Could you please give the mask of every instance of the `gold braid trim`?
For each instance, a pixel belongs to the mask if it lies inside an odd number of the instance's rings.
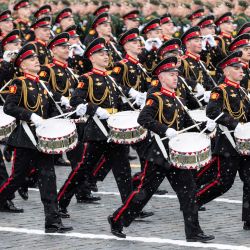
[[[66,82],[65,87],[64,89],[60,89],[57,84],[56,80],[56,76],[54,70],[50,67],[49,66],[50,72],[50,76],[48,80],[49,83],[51,79],[51,81],[52,87],[54,91],[58,92],[63,95],[65,95],[69,89],[70,84],[68,78],[67,78]]]
[[[122,66],[123,64],[124,69],[123,73],[123,77],[122,79],[125,84],[126,85],[139,91],[140,89],[141,75],[138,75],[137,73],[137,77],[135,85],[132,85],[129,80],[128,71],[129,71],[128,69],[128,65],[127,67],[126,63],[122,63],[121,61]]]
[[[176,119],[178,115],[178,113],[176,109],[172,120],[170,121],[168,121],[165,117],[163,113],[163,105],[164,107],[163,100],[159,97],[161,96],[156,96],[159,102],[159,108],[157,114],[158,112],[158,118],[159,122],[166,124],[170,127],[173,125],[176,120]]]
[[[20,80],[22,81],[22,90],[24,103],[24,107],[29,110],[33,112],[37,112],[37,111],[39,108],[41,104],[41,98],[39,94],[38,95],[36,103],[34,106],[30,106],[28,102],[28,95],[27,86],[24,80]]]
[[[183,60],[185,73],[185,78],[191,79],[190,74],[190,72],[191,70],[196,79],[196,81],[202,83],[203,81],[203,79],[202,70],[199,70],[198,77],[195,73],[194,70],[190,67],[189,63],[185,60]]]
[[[152,67],[148,66],[145,62],[143,66],[145,67],[146,71],[149,71],[150,72],[154,69],[157,64],[155,61],[154,59],[152,62]],[[151,61],[150,59],[149,62]]]
[[[103,95],[101,99],[97,99],[94,95],[94,83],[92,77],[88,76],[89,83],[88,88],[88,95],[90,100],[93,104],[100,105],[104,102],[109,94],[109,90],[107,86],[106,88]]]
[[[227,55],[226,46],[224,39],[218,36],[218,38],[221,42],[221,46],[222,52],[226,55]]]
[[[234,112],[232,110],[229,100],[228,95],[225,89],[222,89],[223,93],[223,108],[225,108],[233,118],[238,119],[239,119],[244,115],[245,115],[244,109],[244,105],[241,99],[240,103],[240,107],[238,111]]]

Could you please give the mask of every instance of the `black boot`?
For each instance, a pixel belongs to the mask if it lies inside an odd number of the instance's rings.
[[[138,214],[137,218],[140,218],[141,219],[149,217],[154,215],[154,213],[152,212],[148,212],[142,211]]]
[[[59,213],[62,219],[63,218],[70,218],[70,214],[68,212],[66,208],[59,208]]]
[[[28,200],[28,188],[24,187],[20,187],[18,190],[18,192],[20,196],[23,200]]]
[[[204,242],[202,243],[207,242],[213,240],[215,237],[212,235],[206,235],[202,232],[203,233],[200,233],[196,235],[189,237],[186,239],[188,243],[189,242]]]
[[[81,199],[77,199],[77,203],[94,203],[100,200],[101,200],[101,198],[97,196],[93,196],[92,194],[87,194],[89,195],[84,195],[86,196],[79,198]]]
[[[110,225],[111,231],[112,234],[120,238],[126,238],[126,234],[125,234],[122,232],[123,228],[122,226],[114,222],[113,217],[114,216],[108,216],[108,221]]]
[[[246,221],[245,220],[243,227],[244,230],[250,230],[250,222]]]
[[[15,207],[14,203],[10,200],[8,200],[4,202],[0,205],[0,212],[16,213],[23,213],[24,211],[25,210]]]
[[[49,225],[46,225],[45,228],[45,233],[63,233],[68,232],[73,230],[73,227],[69,226],[64,226],[62,223],[62,222],[53,224]]]

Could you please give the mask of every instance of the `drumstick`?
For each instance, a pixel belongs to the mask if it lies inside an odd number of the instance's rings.
[[[77,110],[70,112],[61,114],[57,116],[52,117],[46,120],[52,119],[55,119],[60,118],[66,116],[68,117],[69,116],[75,113],[76,111]]]
[[[235,131],[233,130],[228,130],[230,131],[225,131],[221,133],[224,134],[225,134],[229,132],[230,133]]]
[[[9,80],[0,90],[1,93],[9,84],[10,84],[13,79]]]
[[[200,125],[203,123],[201,122],[196,124],[195,124],[182,130],[176,132],[179,134],[183,133],[191,129],[197,127],[195,126]],[[170,138],[166,136],[166,137],[161,138],[162,141]]]
[[[215,122],[225,113],[222,112],[221,114],[216,117],[213,121]],[[199,133],[202,134],[207,130],[207,126]]]

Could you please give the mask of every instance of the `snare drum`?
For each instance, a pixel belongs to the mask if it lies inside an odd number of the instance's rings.
[[[15,118],[4,113],[3,108],[4,107],[0,106],[0,118],[1,116],[0,123],[0,140],[4,139],[9,136],[14,129],[15,129],[16,125],[16,120]]]
[[[198,109],[194,110],[191,110],[187,111],[191,114],[190,115],[194,121],[195,120],[197,122],[203,122],[207,121],[208,118],[206,116],[206,111],[202,109]]]
[[[178,135],[169,141],[169,145],[170,157],[171,162],[174,167],[184,169],[199,169],[203,167],[209,163],[211,159],[211,146],[210,139],[206,135],[193,132],[183,133]]]
[[[141,141],[145,139],[147,135],[147,130],[140,126],[137,122],[138,117],[139,115],[139,111],[122,111],[124,112],[119,112],[115,114],[111,115],[107,122],[110,129],[110,132],[109,137],[112,142],[119,144],[134,144]]]
[[[242,155],[250,155],[250,124],[249,122],[242,125],[245,127],[241,131],[234,133],[234,135],[236,142],[236,147],[238,152]]]
[[[38,148],[41,152],[49,154],[61,154],[65,152],[69,151],[76,147],[78,140],[77,132],[76,130],[76,126],[72,121],[65,119],[49,119],[44,121],[45,122],[41,126],[36,129],[36,133],[38,140]]]

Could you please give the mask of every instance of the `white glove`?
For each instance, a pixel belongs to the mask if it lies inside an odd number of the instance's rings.
[[[62,96],[60,100],[61,101],[61,105],[66,107],[67,109],[71,108],[69,99],[66,97]]]
[[[171,128],[168,128],[165,133],[166,136],[170,139],[171,139],[178,135],[178,133],[175,129]]]
[[[5,51],[3,55],[3,60],[7,62],[10,62],[15,56],[18,52],[19,51],[14,50],[16,51]]]
[[[216,126],[216,122],[215,121],[208,118],[206,125],[207,131],[208,129],[211,133],[215,128]]]
[[[241,133],[244,129],[244,128],[243,124],[239,123],[238,124],[235,129],[234,132],[235,133]]]
[[[106,110],[100,107],[98,107],[96,111],[96,116],[97,114],[98,118],[102,120],[103,119],[108,119],[110,116],[109,112]]]
[[[142,93],[139,93],[136,97],[135,102],[137,105],[141,107],[145,106],[145,105],[147,94],[146,92]]]
[[[82,56],[84,52],[84,50],[81,46],[80,44],[75,44],[71,46],[71,48],[73,51],[73,55],[77,55]]]
[[[41,126],[44,120],[43,119],[43,118],[38,115],[34,113],[32,114],[30,119],[35,126],[36,127],[37,127]]]
[[[153,46],[152,40],[151,39],[147,39],[145,42],[145,48],[147,51],[151,51]]]
[[[152,50],[153,47],[156,47],[157,49],[162,45],[162,41],[158,38],[150,38],[146,40],[145,45],[146,50],[148,51]]]
[[[86,114],[87,108],[87,104],[79,104],[76,108],[76,115],[80,116],[84,116]]]
[[[153,41],[153,46],[157,48],[158,49],[161,47],[162,43],[163,42],[159,39],[161,38],[154,38]]]
[[[210,34],[206,36],[207,38],[207,40],[211,47],[215,47],[217,45],[215,40],[213,36],[213,35]]]
[[[195,88],[196,93],[197,92],[195,96],[198,97],[203,96],[205,92],[205,90],[203,86],[199,83],[198,82]]]
[[[207,104],[209,102],[210,96],[211,95],[211,91],[205,91],[204,96],[204,100]]]
[[[207,42],[207,38],[206,37],[202,39],[202,50],[206,50],[205,51],[207,50],[206,46]]]
[[[137,95],[141,94],[141,93],[133,88],[130,88],[129,93],[128,93],[130,97],[133,97],[131,98],[136,99]]]

